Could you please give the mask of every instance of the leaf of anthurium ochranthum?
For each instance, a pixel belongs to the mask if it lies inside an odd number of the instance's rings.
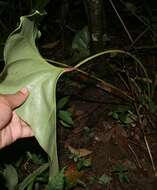
[[[23,87],[27,87],[30,93],[29,97],[23,105],[16,110],[17,114],[25,121],[30,125],[33,130],[35,136],[39,143],[42,147],[48,154],[52,163],[52,171],[51,176],[55,175],[58,171],[57,147],[56,146],[56,100],[55,96],[56,90],[56,84],[59,77],[65,70],[64,68],[55,67],[51,65],[43,59],[38,50],[35,43],[35,39],[39,36],[39,32],[34,21],[34,20],[42,14],[37,11],[31,15],[21,17],[19,26],[16,30],[12,32],[7,41],[5,46],[4,51],[5,68],[0,77],[0,93],[3,94],[10,93],[14,93],[23,88]]]

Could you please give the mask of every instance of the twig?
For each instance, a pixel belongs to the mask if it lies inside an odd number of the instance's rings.
[[[67,68],[66,71],[68,72],[76,70],[77,71],[85,75],[86,76],[91,78],[94,79],[100,83],[98,84],[97,85],[97,86],[107,91],[108,92],[113,94],[117,96],[117,95],[121,97],[127,97],[129,100],[134,101],[135,99],[130,96],[125,92],[121,90],[113,85],[99,78],[84,71],[78,68],[85,64],[89,64],[89,60],[90,61],[95,58],[108,54],[117,54],[117,53],[129,56],[130,57],[141,67],[144,73],[146,78],[149,79],[148,74],[145,68],[139,59],[135,56],[128,52],[127,51],[114,49],[115,50],[108,50],[97,53],[81,61],[77,64],[75,66],[71,67],[65,64],[55,61],[48,59],[46,60],[52,63],[54,63],[58,65],[63,66]],[[150,86],[147,82],[148,91],[148,95],[150,95]]]
[[[133,154],[137,163],[139,167],[139,168],[143,168],[140,162],[139,161],[137,154],[135,152],[131,146],[131,145],[128,144],[128,146],[130,150]]]
[[[64,93],[66,94],[62,94],[62,96],[68,96],[75,100],[76,99],[80,101],[87,102],[93,104],[91,103],[96,104],[107,105],[111,105],[122,106],[120,105],[128,106],[128,104],[126,103],[119,103],[112,101],[106,101],[108,102],[96,100],[95,99],[85,98],[80,95],[76,94],[78,95],[74,94],[69,93],[71,94],[67,93]]]
[[[142,132],[143,134],[144,141],[146,145],[147,149],[151,162],[155,177],[156,175],[157,177],[157,171],[154,163],[153,156],[152,156],[150,148],[145,134],[144,129],[143,123],[141,119],[139,111],[136,105],[135,106],[136,112],[138,117],[138,121]]]
[[[137,15],[135,11],[130,11],[132,10],[128,8],[123,0],[120,0],[121,4],[123,4],[123,6],[129,10],[132,14],[133,15],[142,23],[147,26],[150,26],[142,19],[144,18],[142,18],[138,15]]]
[[[119,77],[123,83],[127,90],[129,90],[129,88],[126,81],[125,81],[121,75],[122,74],[118,74]]]
[[[68,68],[67,71],[68,72],[75,70],[86,76],[95,80],[98,82],[100,82],[96,85],[99,89],[100,88],[114,95],[119,96],[122,98],[127,97],[127,99],[131,100],[129,101],[134,101],[134,99],[125,92],[121,90],[113,85],[97,77],[82,70],[77,68],[77,66],[75,67],[71,67],[66,64],[61,63],[57,61],[49,60],[51,59],[46,59],[47,61],[61,66],[64,67]]]
[[[130,50],[142,37],[143,36],[144,36],[146,32],[149,32],[147,31],[151,28],[148,26],[143,32],[139,34],[132,44],[130,45],[128,49]]]
[[[126,55],[132,58],[142,69],[146,78],[149,79],[148,73],[147,72],[141,61],[135,56],[130,53],[126,51],[117,49],[112,49],[114,50],[110,49],[112,50],[108,50],[100,52],[89,57],[88,57],[85,59],[81,61],[76,65],[75,64],[74,68],[78,68],[85,64],[85,63],[88,64],[89,64],[89,61],[95,58],[108,54],[121,54]],[[147,82],[148,94],[149,96],[150,94],[150,86]]]
[[[137,143],[130,139],[127,140],[132,144],[136,146],[142,151],[146,151],[147,150],[146,147],[139,143]]]
[[[136,103],[135,101],[133,104],[137,115],[138,121],[139,126],[141,131],[143,135],[144,141],[146,145],[147,150],[151,161],[152,166],[155,176],[157,176],[157,173],[153,158],[151,152],[151,150],[150,150],[148,142],[144,131],[144,127],[143,123],[141,119],[140,113]],[[137,99],[137,96],[133,90],[131,80],[130,82],[130,78],[127,79],[129,79],[130,89],[131,89],[132,95],[134,98],[135,99]]]
[[[96,84],[97,87],[103,90],[107,91],[107,92],[117,96],[120,96],[121,98],[126,97],[131,101],[134,101],[134,99],[125,92],[121,90],[113,85],[95,76],[84,71],[80,69],[76,69],[76,70],[84,75],[93,79],[99,82],[100,83]]]
[[[148,152],[151,162],[154,172],[154,173],[157,178],[157,172],[154,162],[152,154],[147,140],[146,136],[144,136],[144,139]]]
[[[120,1],[123,5],[124,6],[129,10],[132,14],[133,15],[143,24],[148,27],[149,27],[149,29],[152,33],[156,35],[157,34],[150,26],[150,24],[149,24],[142,18],[138,15],[135,13],[137,12],[131,11],[132,10],[128,8],[123,0],[120,0]]]
[[[109,0],[109,1],[111,4],[114,10],[117,15],[117,16],[119,19],[121,23],[124,28],[124,30],[125,30],[127,34],[129,39],[130,39],[131,43],[135,42],[134,41],[126,26],[124,22],[118,12],[115,6],[116,5],[114,5],[112,0]]]

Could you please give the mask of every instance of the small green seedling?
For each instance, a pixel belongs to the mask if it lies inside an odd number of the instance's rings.
[[[120,165],[116,165],[113,170],[112,173],[116,175],[121,183],[125,182],[129,183],[128,173],[128,169],[123,165],[119,164]]]
[[[112,177],[109,176],[105,174],[103,174],[100,178],[99,176],[98,182],[103,185],[104,185],[104,186],[109,184],[112,180]]]
[[[79,171],[86,168],[91,167],[92,161],[91,163],[91,158],[82,158],[78,161],[77,166],[78,171]]]
[[[68,128],[72,127],[73,126],[72,113],[66,110],[64,110],[66,105],[67,105],[69,101],[69,97],[67,96],[62,98],[58,101],[57,106],[57,113],[59,121],[62,125],[63,127]]]
[[[103,175],[99,177],[95,176],[90,177],[90,185],[98,183],[99,184],[103,186],[105,186],[109,185],[112,180],[112,177],[108,175],[107,175],[104,173]]]
[[[42,155],[38,155],[34,153],[28,152],[26,154],[28,160],[30,160],[35,164],[40,165],[45,163],[44,159],[40,156]]]
[[[87,140],[90,140],[93,136],[94,138],[94,133],[93,129],[92,129],[88,127],[84,127],[83,130],[85,136]]]
[[[113,110],[115,111],[110,112],[109,115],[110,116],[114,117],[113,118],[121,123],[126,127],[130,126],[128,125],[134,126],[137,119],[137,117],[133,112],[130,107],[130,106],[125,105],[121,105],[117,107]]]
[[[91,164],[91,158],[85,158],[78,155],[71,154],[69,158],[72,159],[76,164],[77,162],[77,167],[78,171],[82,170],[86,168],[91,167],[92,162]]]

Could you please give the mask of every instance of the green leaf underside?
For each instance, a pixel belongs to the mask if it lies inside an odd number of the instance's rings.
[[[67,104],[69,100],[69,96],[66,96],[62,98],[58,101],[57,106],[57,108],[58,110],[63,109],[66,104]]]
[[[47,63],[41,56],[37,48],[36,47],[35,40],[38,36],[39,32],[33,20],[38,18],[41,14],[37,11],[30,16],[24,16],[20,18],[20,24],[18,28],[9,36],[5,46],[4,52],[5,68],[0,77],[0,93],[3,94],[8,93],[8,94],[16,92],[24,87],[27,87],[30,93],[30,94],[26,102],[20,107],[16,111],[19,116],[30,125],[33,130],[35,136],[39,143],[42,147],[49,155],[53,165],[53,174],[56,174],[58,171],[58,164],[56,142],[56,99],[55,95],[56,91],[56,84],[59,77],[64,71],[64,68],[55,67]]]
[[[59,112],[59,118],[64,121],[64,122],[68,124],[73,125],[73,121],[71,116],[72,114],[70,112],[61,110]]]
[[[3,175],[5,179],[7,188],[9,189],[7,190],[14,190],[16,185],[18,184],[18,175],[16,169],[11,165],[6,165],[4,171],[3,170]]]

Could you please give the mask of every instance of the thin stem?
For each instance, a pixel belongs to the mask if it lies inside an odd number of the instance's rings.
[[[148,33],[148,31],[150,27],[147,27],[143,32],[139,34],[132,44],[130,46],[128,49],[131,49],[142,37],[143,36],[144,36],[147,31]]]
[[[134,107],[137,115],[139,127],[143,135],[144,141],[146,145],[147,150],[151,161],[152,166],[155,176],[157,176],[157,172],[154,162],[151,152],[147,139],[144,131],[144,127],[143,122],[141,118],[140,111],[135,101],[134,103]],[[131,83],[130,82],[130,86],[133,97],[136,99],[137,94],[136,96],[134,92],[135,91],[133,91]]]
[[[74,68],[77,68],[81,66],[86,63],[87,64],[91,60],[97,57],[107,54],[115,54],[119,53],[120,54],[124,54],[130,57],[137,62],[142,69],[144,73],[144,75],[145,75],[147,79],[149,79],[148,74],[146,70],[140,60],[130,53],[126,51],[120,50],[116,49],[118,50],[108,50],[101,52],[98,53],[91,56],[87,58],[82,61],[80,61],[76,66],[75,64]],[[148,94],[150,97],[150,86],[147,82]]]
[[[153,157],[151,153],[151,152],[147,139],[146,135],[145,135],[143,122],[142,122],[140,114],[139,109],[138,109],[136,104],[134,104],[138,119],[139,125],[143,135],[144,141],[146,145],[147,150],[151,161],[152,166],[154,173],[155,176],[157,176],[157,172],[154,162]]]
[[[129,89],[129,87],[127,83],[123,78],[121,75],[122,74],[118,74],[119,77],[125,86],[128,91]]]
[[[141,167],[142,169],[142,166],[139,160],[137,155],[129,143],[128,146],[130,150],[133,154],[137,163],[140,169]]]
[[[128,12],[129,10],[132,14],[133,15],[142,23],[147,26],[150,26],[138,15],[137,15],[135,11],[131,11],[133,10],[127,7],[129,6],[126,6],[126,3],[122,0],[119,1],[123,4],[124,7],[128,9]]]
[[[153,34],[157,34],[150,26],[150,24],[148,23],[142,18],[138,15],[137,15],[135,11],[131,11],[133,10],[128,8],[123,0],[120,0],[120,1],[123,5],[124,6],[129,10],[132,14],[133,15],[143,24],[148,27],[149,27],[149,29]]]
[[[109,93],[111,93],[117,96],[123,97],[127,97],[130,101],[134,101],[134,99],[125,92],[121,90],[113,85],[95,76],[90,74],[89,73],[75,67],[70,67],[69,65],[56,61],[48,59],[46,59],[47,61],[55,64],[60,66],[68,68],[67,71],[68,72],[73,71],[75,70],[84,75],[97,81],[98,82],[100,83],[96,85],[98,87],[108,92]]]
[[[152,167],[154,171],[155,176],[157,177],[157,172],[154,162],[152,154],[148,143],[147,138],[148,137],[144,136],[144,140],[148,151],[149,156],[151,161]]]
[[[114,10],[117,15],[117,16],[119,19],[124,28],[124,29],[126,32],[132,44],[134,41],[126,26],[124,22],[118,12],[112,0],[109,0],[109,1],[111,4]]]
[[[87,63],[89,64],[89,61],[97,57],[107,54],[115,54],[119,53],[124,54],[129,56],[139,64],[139,65],[142,69],[147,79],[149,79],[147,72],[139,59],[138,60],[135,56],[128,52],[121,50],[109,50],[101,52],[100,52],[89,57],[80,62],[71,69],[67,70],[67,72],[70,71],[76,70],[81,73],[98,81],[102,84],[105,90],[110,93],[114,93],[115,95],[119,95],[119,94],[124,96],[128,98],[133,101],[134,99],[126,93],[113,85],[112,85],[101,79],[82,70],[78,69],[80,67],[84,64]],[[48,61],[55,64],[66,67],[70,68],[71,67],[67,65],[60,62],[47,59],[47,61]],[[150,93],[150,86],[151,85],[147,84],[148,88],[148,96]]]
[[[127,97],[130,101],[134,101],[134,99],[126,93],[113,85],[99,78],[84,71],[80,69],[76,69],[76,70],[84,75],[93,79],[99,82],[99,84],[95,85],[98,87],[108,92],[117,96],[123,97]]]

